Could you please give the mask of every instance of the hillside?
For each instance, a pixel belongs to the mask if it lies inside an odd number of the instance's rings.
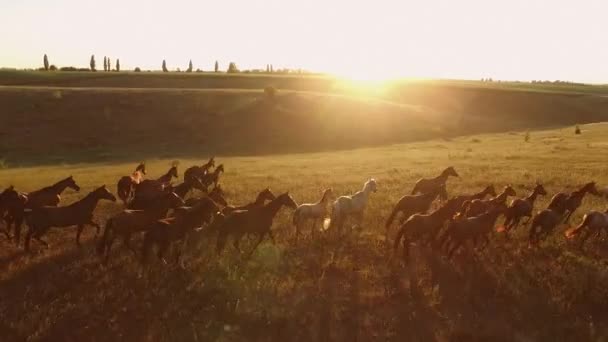
[[[135,154],[139,158],[200,156],[209,154],[242,155],[322,151],[380,145],[484,132],[500,132],[596,122],[608,120],[608,97],[591,95],[482,89],[436,85],[410,88],[405,93],[387,93],[394,101],[357,94],[337,94],[280,90],[274,99],[267,98],[261,90],[228,89],[110,88],[0,87],[0,159],[10,165],[48,164],[131,159]]]
[[[46,237],[52,246],[48,249],[33,243],[34,253],[27,255],[12,245],[0,233],[0,333],[3,341],[43,340],[56,341],[99,341],[118,340],[141,341],[460,341],[600,341],[608,339],[607,249],[605,236],[589,239],[584,250],[578,249],[576,241],[564,240],[565,225],[560,226],[538,249],[528,249],[526,227],[519,227],[509,239],[492,232],[490,245],[482,251],[467,246],[449,262],[441,250],[413,244],[411,262],[406,265],[391,256],[391,246],[384,241],[384,222],[395,202],[410,190],[417,179],[436,175],[449,164],[455,167],[461,177],[448,180],[449,196],[475,192],[492,183],[499,190],[511,183],[519,197],[527,195],[538,180],[549,194],[538,199],[536,209],[546,207],[552,195],[560,191],[572,191],[592,179],[602,188],[608,183],[608,124],[582,125],[582,135],[574,135],[571,128],[531,132],[527,143],[523,133],[487,134],[347,151],[255,157],[219,157],[227,170],[220,180],[230,203],[240,204],[252,201],[258,191],[268,186],[277,194],[288,190],[298,203],[317,201],[323,189],[331,186],[337,195],[354,193],[369,176],[378,178],[378,191],[372,194],[362,226],[339,239],[321,231],[313,241],[307,224],[300,241],[295,242],[290,210],[282,208],[273,225],[277,244],[266,240],[250,259],[237,253],[230,244],[220,257],[216,256],[214,234],[201,236],[200,244],[186,253],[186,269],[155,260],[143,278],[138,278],[139,258],[117,241],[109,266],[103,268],[94,250],[93,228],[85,228],[83,248],[74,246],[75,229],[52,229]],[[69,190],[61,197],[64,205],[81,198],[95,187],[105,183],[113,190],[118,177],[130,173],[140,156],[133,156],[133,162],[62,165],[0,170],[0,189],[12,184],[22,191],[31,191],[71,174],[82,188],[79,193]],[[587,196],[572,219],[575,225],[588,210],[604,210],[607,203],[605,198]],[[147,161],[150,179],[165,173],[174,158]],[[108,217],[122,208],[119,204],[101,202],[94,219],[103,224]],[[203,160],[181,159],[180,180],[184,169]],[[253,240],[240,245],[247,252],[252,246]],[[140,246],[141,238],[136,238],[133,245]]]

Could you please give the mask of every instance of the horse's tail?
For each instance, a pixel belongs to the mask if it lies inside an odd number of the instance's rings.
[[[106,224],[103,235],[99,242],[98,242],[96,250],[98,255],[102,255],[104,252],[106,248],[106,244],[108,243],[109,236],[113,228],[112,229],[112,224],[113,220],[109,219]]]
[[[388,229],[392,223],[396,215],[397,215],[399,211],[399,207],[400,206],[396,205],[387,219],[386,223],[385,224],[385,228]]]
[[[576,227],[566,230],[565,233],[566,238],[571,239],[573,238],[577,235],[581,233],[582,229],[583,229],[587,226],[591,219],[591,215],[585,215],[582,222]]]

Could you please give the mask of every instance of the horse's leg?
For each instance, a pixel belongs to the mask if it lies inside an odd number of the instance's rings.
[[[311,239],[314,240],[316,233],[316,227],[318,219],[316,218],[314,218],[312,222],[311,231]]]
[[[25,238],[24,244],[24,248],[26,252],[29,252],[30,248],[30,242],[35,228],[34,227],[36,226],[28,226],[28,229]]]
[[[267,233],[271,239],[271,240],[274,246],[275,244],[276,246],[276,243],[273,232],[271,232],[273,231],[269,229],[267,232]]]
[[[583,250],[584,244],[589,237],[590,237],[592,232],[590,228],[587,228],[587,229],[584,236],[582,237],[579,245],[579,249],[582,250]]]
[[[409,262],[409,242],[405,235],[402,241],[403,251],[403,259],[406,264]]]
[[[96,223],[91,220],[91,221],[88,222],[88,224],[95,227],[96,229],[95,237],[97,237],[101,229],[100,225]]]
[[[568,211],[568,213],[564,220],[564,223],[568,224],[566,223],[568,223],[570,218],[573,213],[573,211]]]
[[[455,243],[453,248],[448,253],[448,260],[452,260],[451,259],[455,251],[459,248],[462,243],[462,241],[461,240],[457,240]]]
[[[23,224],[23,220],[24,220],[23,216],[18,216],[20,217],[13,218],[14,231],[15,237],[14,235],[15,241],[15,245],[18,246],[20,242],[21,232],[21,231]]]
[[[81,234],[84,228],[84,224],[79,224],[77,228],[76,243],[79,246],[81,246],[80,239]]]
[[[258,240],[252,249],[249,254],[250,257],[257,248],[263,240],[266,234],[267,233],[260,233],[259,236]]]
[[[47,248],[49,248],[49,244],[44,240],[42,240],[42,236],[48,231],[49,227],[43,227],[45,228],[38,229],[34,232],[33,237],[35,240],[42,244]]]
[[[129,250],[135,254],[137,254],[137,252],[132,246],[130,243],[131,241],[131,236],[133,236],[129,233],[124,236],[123,242],[124,246],[128,248]]]
[[[220,232],[217,239],[216,244],[216,252],[218,255],[221,254],[222,250],[223,250],[227,239],[227,235],[221,232]]]

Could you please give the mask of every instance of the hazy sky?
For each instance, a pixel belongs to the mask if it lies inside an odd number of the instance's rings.
[[[114,0],[0,0],[0,67],[39,67],[42,63],[42,54],[47,53],[52,64],[60,66],[87,66],[91,54],[96,54],[99,69],[105,55],[120,59],[122,69],[143,68],[159,69],[164,58],[170,68],[186,68],[190,58],[196,67],[208,71],[217,59],[223,69],[233,60],[242,68],[264,68],[267,63],[273,63],[275,68],[288,67],[330,72],[360,78],[394,77],[398,76],[443,78],[552,79],[608,83],[608,0],[344,0],[170,0],[166,1]]]

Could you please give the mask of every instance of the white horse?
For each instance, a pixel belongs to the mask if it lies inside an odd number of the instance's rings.
[[[316,228],[317,221],[327,216],[327,205],[329,200],[333,193],[331,188],[327,188],[329,189],[324,190],[322,197],[319,201],[315,203],[311,203],[303,204],[299,205],[295,211],[293,217],[293,224],[296,230],[296,241],[298,240],[299,234],[299,229],[303,222],[307,220],[312,220],[312,233],[313,239]]]
[[[340,196],[333,204],[333,208],[331,218],[324,221],[324,228],[327,229],[335,225],[340,232],[346,220],[350,215],[356,218],[358,226],[362,223],[364,211],[365,211],[370,193],[377,191],[377,184],[375,179],[371,177],[364,185],[362,190],[351,196]]]

